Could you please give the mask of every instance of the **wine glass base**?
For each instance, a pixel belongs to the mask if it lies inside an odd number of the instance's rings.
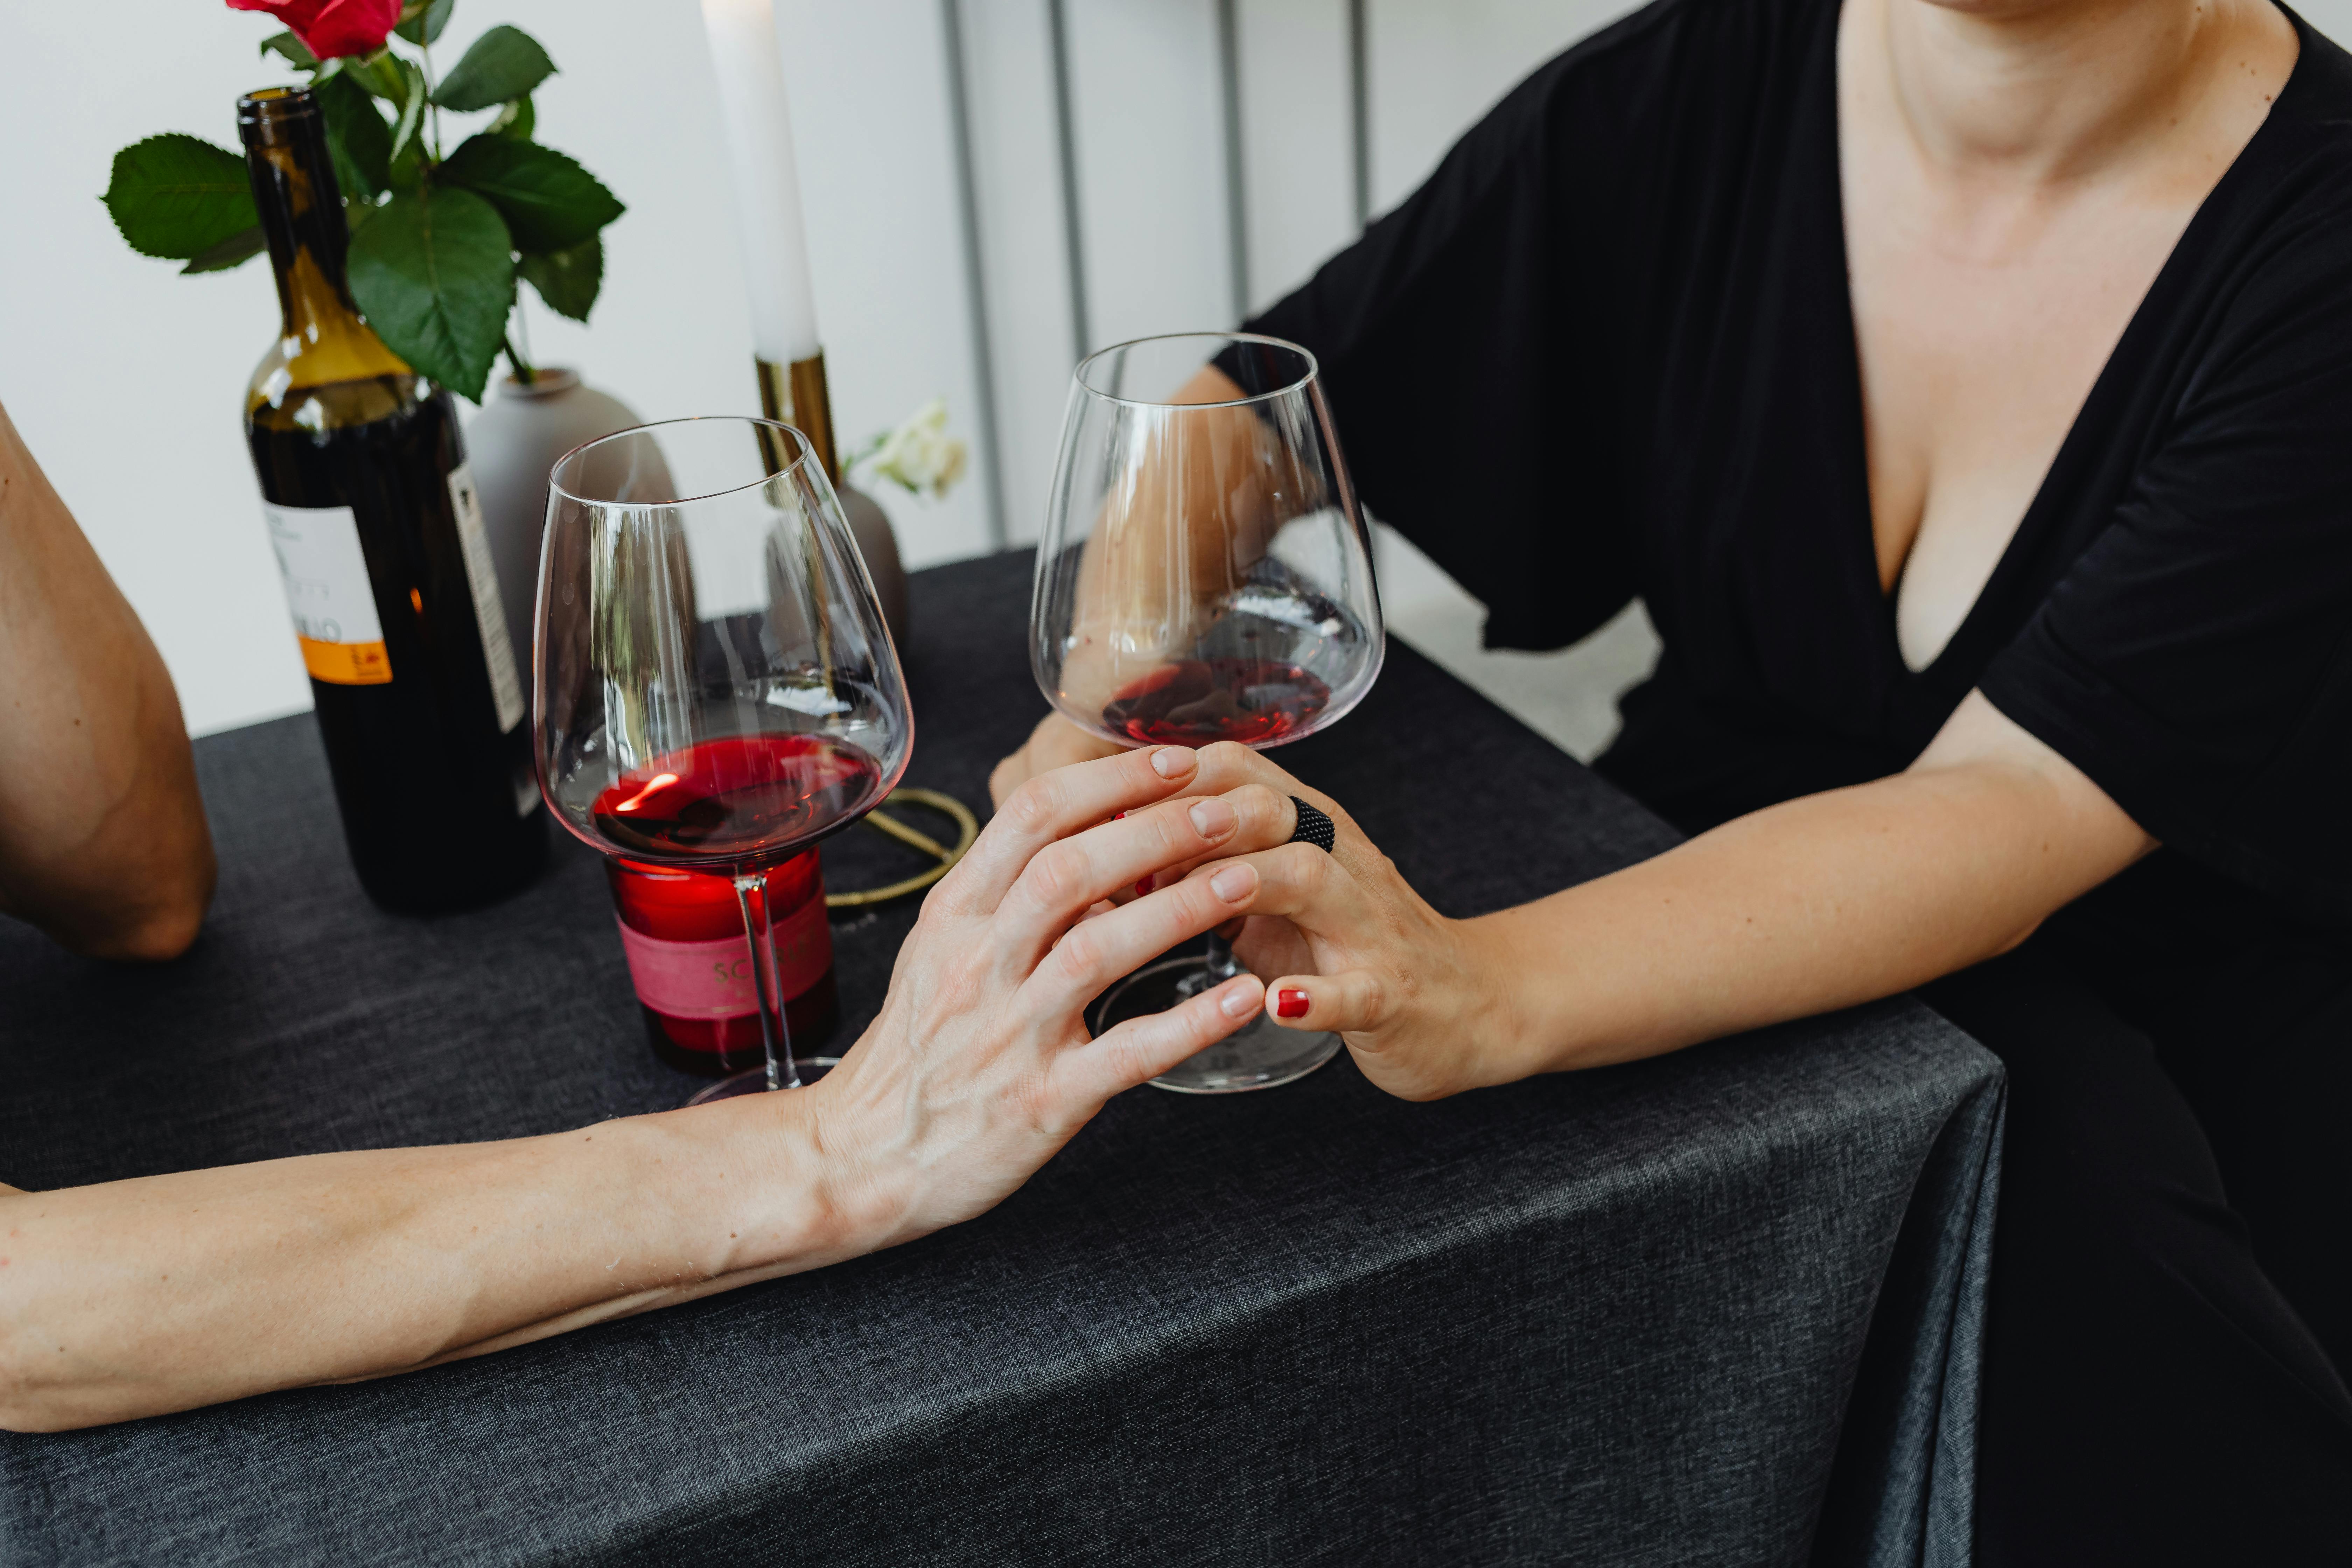
[[[686,1107],[690,1108],[749,1094],[768,1092],[765,1065],[734,1074],[709,1085],[685,1102]],[[841,1060],[837,1056],[795,1058],[803,1087],[815,1081]]]
[[[1279,1087],[1303,1078],[1334,1058],[1342,1044],[1338,1035],[1284,1029],[1261,1013],[1253,1022],[1150,1081],[1152,1087],[1189,1094],[1228,1094]],[[1182,999],[1179,989],[1184,980],[1201,972],[1204,963],[1198,955],[1165,959],[1134,973],[1107,994],[1098,1008],[1097,1035],[1129,1017],[1165,1011]]]

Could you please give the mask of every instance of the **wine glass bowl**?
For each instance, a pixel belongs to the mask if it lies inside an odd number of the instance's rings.
[[[1112,346],[1081,363],[1075,376],[1045,531],[1039,543],[1033,618],[1032,665],[1049,702],[1080,728],[1124,744],[1236,742],[1263,749],[1297,740],[1346,714],[1373,683],[1385,647],[1366,531],[1309,353],[1282,341],[1245,334],[1180,334]]]
[[[1371,687],[1384,657],[1385,637],[1367,532],[1310,353],[1281,340],[1243,333],[1168,335],[1117,345],[1086,359],[1075,374],[1047,519],[1038,544],[1031,632],[1032,668],[1049,703],[1079,728],[1121,745],[1240,743],[1262,750],[1301,739],[1345,716]],[[1276,1086],[1305,1075],[1337,1054],[1338,1037],[1284,1029],[1262,1017],[1153,1082],[1180,1091],[1213,1093]],[[1240,972],[1228,945],[1213,935],[1206,956],[1166,958],[1131,976],[1102,999],[1100,1023],[1163,1008]]]
[[[574,449],[553,466],[540,577],[534,663],[535,734],[541,791],[557,820],[602,854],[733,878],[752,951],[768,1060],[760,1083],[728,1079],[714,1094],[797,1082],[773,992],[763,873],[863,816],[897,787],[912,750],[912,720],[901,672],[877,598],[825,472],[801,432],[770,421],[731,417],[672,421],[619,433]]]

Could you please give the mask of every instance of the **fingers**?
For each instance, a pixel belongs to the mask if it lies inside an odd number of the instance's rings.
[[[1040,1008],[1050,1011],[1080,1009],[1117,980],[1168,949],[1207,931],[1245,911],[1260,884],[1255,867],[1237,862],[1215,875],[1190,879],[1108,913],[1086,920],[1066,931],[1023,987]]]
[[[1015,789],[960,864],[934,890],[945,911],[960,913],[992,911],[1041,850],[1059,840],[1118,815],[1164,798],[1190,783],[1197,768],[1197,753],[1187,747],[1146,748],[1055,770],[1033,777]],[[1092,898],[1073,906],[1073,915]]]
[[[1023,746],[1001,761],[989,777],[992,804],[1001,809],[1010,795],[1029,778],[1066,765],[1120,753],[1126,749],[1084,731],[1058,713],[1050,713],[1037,724]]]
[[[1384,983],[1370,972],[1357,970],[1331,975],[1293,975],[1281,977],[1267,986],[1266,1012],[1279,1026],[1310,1032],[1367,1032],[1378,1028],[1390,1016],[1390,1001]]]
[[[1297,808],[1291,797],[1263,784],[1252,784],[1213,797],[1234,809],[1238,823],[1231,836],[1207,854],[1171,863],[1161,862],[1154,877],[1139,878],[1132,890],[1135,895],[1149,892],[1155,886],[1171,886],[1209,858],[1223,858],[1286,844],[1297,825]]]
[[[1232,841],[1239,816],[1222,798],[1170,801],[1126,814],[1040,849],[1000,902],[993,915],[1006,936],[1034,942],[1033,958],[1041,954],[1087,908],[1108,895],[1131,889],[1159,868],[1175,863],[1193,863],[1222,852]]]
[[[1090,1107],[1158,1076],[1248,1023],[1259,1011],[1265,990],[1255,977],[1245,973],[1165,1012],[1126,1020],[1093,1042],[1057,1058],[1054,1069],[1070,1093]]]
[[[1332,856],[1311,845],[1297,843],[1206,864],[1193,870],[1187,882],[1212,879],[1232,867],[1248,866],[1256,871],[1262,882],[1247,911],[1256,916],[1286,916],[1307,931],[1342,936],[1370,908],[1351,873]]]

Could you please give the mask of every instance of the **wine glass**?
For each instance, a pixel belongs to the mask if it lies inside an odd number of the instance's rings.
[[[766,897],[766,872],[863,816],[896,787],[910,756],[913,723],[898,661],[873,588],[824,469],[801,431],[769,420],[727,417],[668,421],[618,433],[577,447],[553,465],[537,598],[534,720],[540,788],[555,818],[603,854],[731,877],[750,943],[765,1065],[721,1080],[688,1103],[801,1085],[778,991]]]
[[[1121,744],[1204,744],[1229,739],[1261,750],[1299,740],[1345,715],[1372,685],[1386,642],[1368,539],[1310,353],[1278,339],[1248,334],[1180,334],[1121,343],[1088,357],[1076,370],[1051,500],[1037,552],[1032,624],[1032,667],[1049,702],[1079,727]],[[1213,1093],[1271,1087],[1305,1076],[1337,1054],[1339,1037],[1282,1029],[1262,1016],[1152,1082],[1178,1091]],[[1229,943],[1213,933],[1204,956],[1166,958],[1120,983],[1100,1004],[1100,1024],[1165,1007],[1241,972]]]

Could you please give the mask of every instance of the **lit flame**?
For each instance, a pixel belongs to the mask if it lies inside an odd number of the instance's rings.
[[[663,789],[678,782],[678,775],[667,772],[656,776],[635,795],[614,808],[617,814],[632,811],[656,791]]]

